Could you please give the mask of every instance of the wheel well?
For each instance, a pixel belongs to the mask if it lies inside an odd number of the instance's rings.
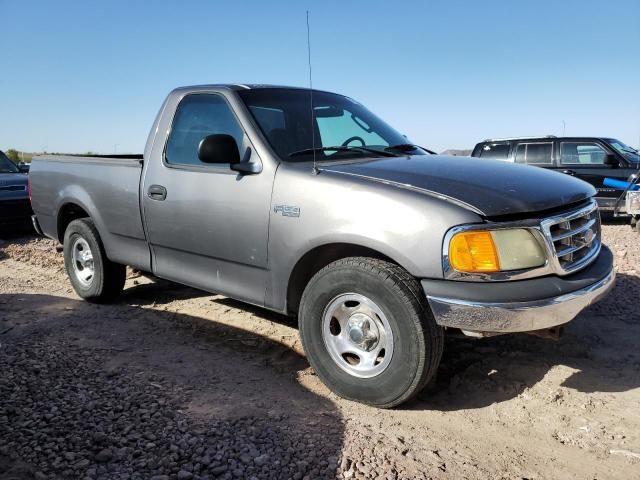
[[[365,257],[376,258],[387,261],[391,263],[397,263],[388,257],[375,250],[357,245],[351,244],[337,243],[320,246],[313,249],[308,252],[298,261],[293,269],[289,279],[287,290],[287,312],[292,315],[297,314],[302,295],[308,283],[316,273],[330,263],[343,258],[356,256]]]
[[[57,225],[57,230],[58,238],[61,243],[63,242],[65,232],[68,226],[73,220],[89,217],[89,214],[81,207],[73,203],[66,203],[59,211]]]

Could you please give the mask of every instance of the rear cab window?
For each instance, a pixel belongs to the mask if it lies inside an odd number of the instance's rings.
[[[248,106],[251,112],[260,125],[264,125],[265,131],[271,132],[277,129],[284,130],[286,127],[286,123],[284,111],[282,109],[258,106]]]
[[[331,113],[326,116],[321,110],[329,110],[329,108],[315,107],[315,115],[322,145],[340,145],[349,144],[348,140],[356,138],[363,139],[366,145],[376,145],[384,147],[390,145],[378,134],[362,119],[358,117],[356,113],[343,108],[341,112]],[[361,142],[357,141],[356,145]]]

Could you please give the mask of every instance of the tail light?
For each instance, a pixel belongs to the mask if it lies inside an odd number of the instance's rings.
[[[32,199],[31,184],[30,175],[28,175],[28,180],[27,187],[29,199],[30,203],[32,204]]]

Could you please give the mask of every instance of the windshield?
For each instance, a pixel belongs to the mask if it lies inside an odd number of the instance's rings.
[[[631,161],[636,163],[640,163],[640,153],[635,149],[626,145],[622,142],[618,140],[614,139],[608,139],[607,141],[611,147]]]
[[[356,101],[340,95],[325,92],[313,91],[313,131],[310,107],[311,91],[302,89],[280,88],[260,88],[237,92],[244,102],[272,147],[284,161],[307,161],[313,159],[314,151],[318,160],[356,158],[376,156],[388,156],[409,151],[413,154],[426,154],[421,148],[411,146],[409,140],[384,122]],[[333,149],[328,147],[346,147]]]
[[[19,173],[19,170],[15,164],[0,150],[0,173]]]

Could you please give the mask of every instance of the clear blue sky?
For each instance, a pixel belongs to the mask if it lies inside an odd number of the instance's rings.
[[[414,141],[439,151],[449,148],[469,148],[485,137],[562,133],[564,119],[567,135],[612,135],[636,147],[640,141],[640,0],[432,1],[181,1],[48,1],[0,0],[2,26],[0,92],[0,147],[30,151],[103,152],[142,152],[149,126],[167,91],[179,85],[226,82],[269,83],[303,86],[307,84],[305,9],[311,10],[314,87],[343,93],[358,99]]]

